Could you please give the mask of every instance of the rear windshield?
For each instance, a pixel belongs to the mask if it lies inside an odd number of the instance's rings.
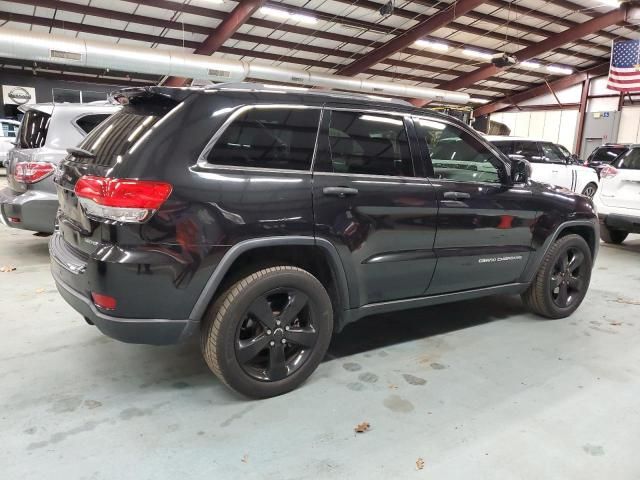
[[[640,170],[640,148],[633,148],[625,155],[618,160],[617,164],[617,168],[623,169],[627,169]]]
[[[589,161],[592,162],[597,162],[610,163],[616,159],[620,155],[627,151],[627,148],[621,147],[603,147],[596,149]]]
[[[27,149],[42,148],[45,144],[51,117],[50,114],[36,110],[28,110],[24,115],[19,132],[19,148]]]
[[[111,116],[94,128],[80,144],[78,148],[91,152],[95,156],[70,156],[70,160],[78,163],[91,164],[109,167],[115,165],[119,157],[134,152],[151,132],[152,128],[175,106],[175,102],[159,102],[159,104],[154,104],[147,103],[135,105],[128,105],[118,112]]]

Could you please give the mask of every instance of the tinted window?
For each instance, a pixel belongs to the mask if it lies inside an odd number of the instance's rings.
[[[403,118],[398,116],[388,116],[383,114],[343,111],[331,111],[329,134],[329,152],[331,163],[328,170],[338,173],[344,173],[395,176],[413,176],[414,172],[406,133]]]
[[[593,162],[610,163],[616,159],[620,155],[626,152],[629,149],[622,147],[617,148],[611,147],[599,147],[594,151],[589,160],[589,162]]]
[[[2,130],[1,128],[0,135],[2,137],[6,137],[13,138],[17,137],[18,125],[8,123],[4,122],[1,122]]]
[[[561,145],[556,145],[556,146],[560,151],[564,158],[567,159],[572,156],[571,155],[567,148]]]
[[[562,152],[554,145],[550,143],[540,143],[543,152],[545,161],[552,163],[565,163],[565,158]]]
[[[42,148],[45,144],[48,130],[51,117],[51,115],[37,110],[28,110],[25,114],[21,125],[19,143],[19,147],[25,149]]]
[[[623,169],[627,169],[640,170],[640,149],[636,148],[633,148],[617,162],[618,168]]]
[[[507,156],[512,154],[513,152],[514,142],[493,142],[491,143],[495,146],[502,152]]]
[[[513,150],[512,154],[523,156],[527,160],[531,162],[538,163],[542,162],[542,157],[536,142],[528,141],[518,141],[514,143]]]
[[[83,130],[85,134],[89,133],[96,127],[110,116],[110,114],[94,114],[90,115],[87,115],[80,118],[75,123]]]
[[[228,127],[217,141],[208,156],[208,162],[217,165],[298,170],[310,170],[314,150],[320,113],[320,109],[262,108],[253,108],[239,115]]]
[[[417,119],[416,124],[419,135],[423,136],[429,148],[431,161],[434,170],[435,178],[465,181],[500,183],[500,169],[501,162],[480,142],[472,134],[454,126],[433,120]]]
[[[69,157],[73,162],[93,164],[104,166],[113,166],[117,161],[119,156],[132,153],[142,145],[151,130],[176,104],[167,100],[166,103],[152,104],[129,105],[109,117],[90,132],[80,144],[79,147],[93,153],[96,157],[74,156]]]

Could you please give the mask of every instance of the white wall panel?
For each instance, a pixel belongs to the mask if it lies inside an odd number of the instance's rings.
[[[539,112],[531,112],[529,130],[528,137],[533,138],[543,138],[544,132],[544,128],[546,117],[546,112],[543,111]]]
[[[511,131],[513,136],[520,136],[527,137],[528,135],[530,123],[530,112],[516,112],[515,131]]]
[[[579,114],[578,110],[562,110],[559,126],[558,143],[566,147],[569,151],[574,152],[575,140],[577,133],[577,129]]]
[[[640,107],[624,107],[621,113],[621,115],[618,136],[618,142],[625,143],[636,143],[640,140],[639,136],[640,122]]]
[[[587,111],[590,112],[610,112],[618,110],[619,99],[617,96],[612,98],[594,98],[589,101]]]

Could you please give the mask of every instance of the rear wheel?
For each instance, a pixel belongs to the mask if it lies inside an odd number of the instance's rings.
[[[589,286],[592,267],[591,251],[583,238],[578,235],[572,234],[558,239],[551,247],[545,256],[539,270],[530,286],[522,295],[522,299],[529,309],[540,315],[550,318],[564,318],[573,313],[579,306],[583,300]]]
[[[326,352],[330,342],[333,325],[331,301],[323,285],[309,272],[293,266],[277,266],[263,269],[249,275],[236,283],[219,297],[206,314],[203,324],[201,344],[204,357],[209,367],[227,386],[249,397],[264,398],[279,395],[295,389],[316,369]]]
[[[594,183],[590,183],[582,190],[582,195],[592,198],[594,197],[597,191],[597,185]]]
[[[612,244],[620,244],[624,242],[628,235],[628,232],[620,230],[611,229],[604,225],[601,225],[600,234],[601,239],[605,242]]]

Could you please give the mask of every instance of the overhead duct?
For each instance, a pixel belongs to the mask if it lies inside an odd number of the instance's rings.
[[[0,31],[0,57],[102,69],[106,68],[137,73],[184,77],[215,82],[238,82],[247,79],[330,88],[384,95],[415,98],[448,103],[468,104],[470,96],[464,93],[406,85],[401,83],[365,80],[352,77],[316,73],[302,70],[274,67],[257,63],[225,59],[201,55],[172,52],[163,50],[117,45],[112,43],[86,40],[12,29],[2,27]]]

